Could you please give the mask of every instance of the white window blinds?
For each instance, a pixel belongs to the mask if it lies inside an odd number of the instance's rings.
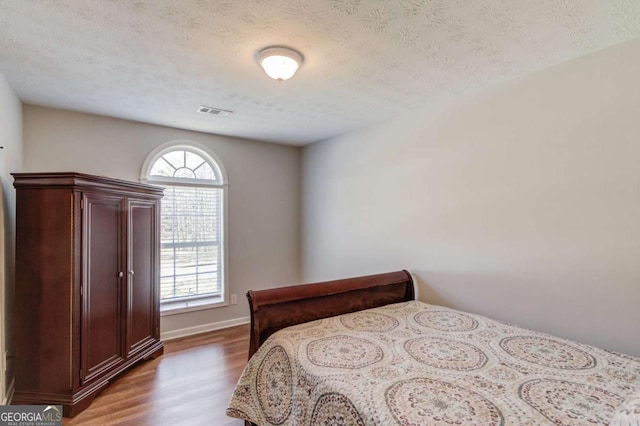
[[[222,189],[217,188],[190,186],[169,186],[165,188],[162,204],[161,257],[161,300],[171,300],[212,296],[220,296],[222,289],[222,276],[221,272],[222,258]]]

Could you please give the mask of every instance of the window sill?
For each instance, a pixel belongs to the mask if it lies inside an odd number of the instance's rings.
[[[210,309],[227,306],[230,304],[227,301],[220,297],[214,297],[212,298],[198,299],[192,300],[161,303],[160,308],[160,316],[166,316],[191,312]]]

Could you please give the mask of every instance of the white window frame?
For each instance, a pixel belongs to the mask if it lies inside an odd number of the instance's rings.
[[[205,146],[189,140],[175,140],[160,145],[148,155],[142,167],[140,177],[141,182],[159,186],[166,184],[174,185],[203,186],[222,189],[222,269],[222,297],[216,296],[165,302],[161,302],[161,316],[170,315],[225,306],[229,306],[228,265],[228,181],[226,171],[220,160],[210,149]],[[200,156],[210,163],[220,183],[203,182],[197,179],[162,177],[163,178],[149,176],[152,167],[161,156],[175,150],[184,150]]]

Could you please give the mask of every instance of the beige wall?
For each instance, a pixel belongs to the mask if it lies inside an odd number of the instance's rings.
[[[640,356],[640,90],[640,40],[636,40],[437,107],[409,114],[405,118],[308,146],[302,151],[303,280],[311,281],[404,268],[412,270],[420,284],[421,298],[607,348]]]
[[[245,296],[247,290],[297,283],[299,276],[299,148],[200,133],[92,115],[25,105],[24,113],[25,170],[30,172],[47,171],[74,171],[138,181],[142,165],[148,154],[159,145],[174,140],[190,140],[204,145],[213,151],[222,162],[228,174],[229,188],[229,278],[230,294],[237,294],[238,305],[163,317],[161,323],[162,332],[165,336],[183,332],[201,331],[213,325],[232,324],[236,319],[248,317],[249,311]]]
[[[13,369],[13,312],[15,264],[15,191],[12,185],[13,179],[9,173],[22,171],[22,104],[7,82],[2,74],[0,74],[0,147],[0,178],[2,182],[2,187],[0,192],[2,196],[0,218],[2,218],[0,225],[0,360],[0,365],[4,367],[5,351],[9,353],[6,373],[0,373],[0,404],[5,401],[12,385]]]

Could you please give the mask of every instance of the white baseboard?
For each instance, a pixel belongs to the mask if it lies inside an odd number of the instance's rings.
[[[7,389],[6,390],[6,395],[3,401],[2,400],[2,405],[9,405],[11,401],[15,388],[15,379],[12,379]]]
[[[161,332],[161,340],[169,340],[211,331],[218,330],[235,326],[246,324],[250,323],[250,316],[243,317],[227,320],[179,329]]]

